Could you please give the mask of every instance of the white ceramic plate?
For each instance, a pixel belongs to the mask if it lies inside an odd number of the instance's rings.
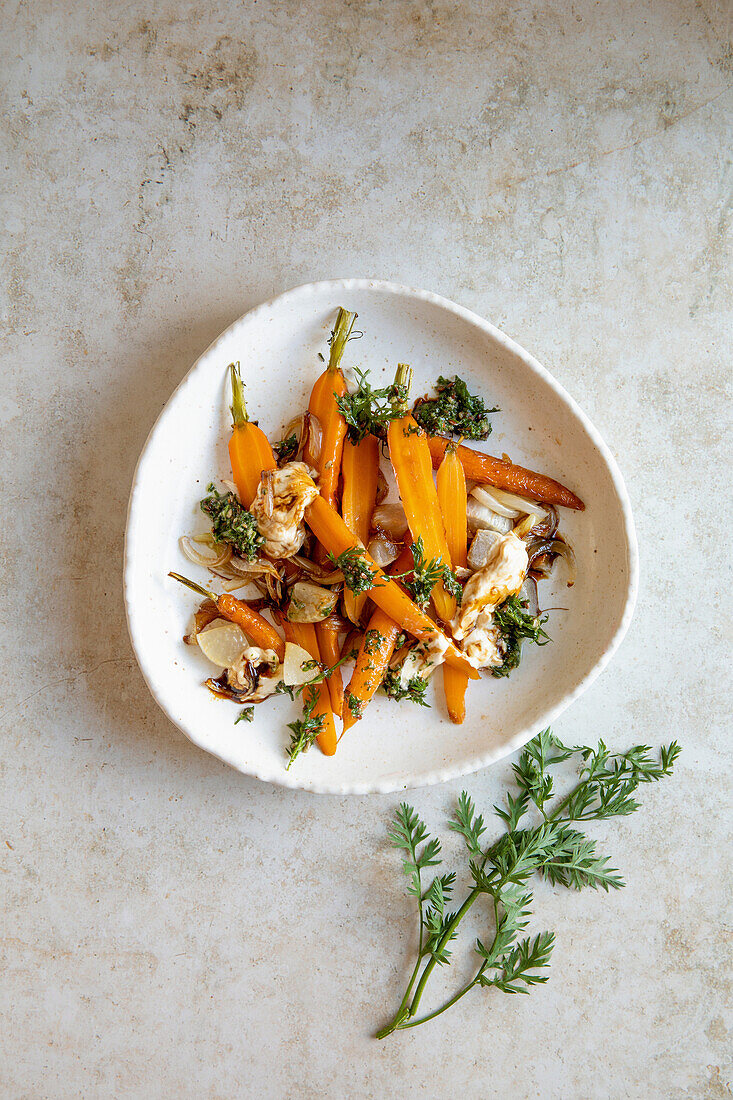
[[[287,786],[338,794],[384,792],[440,782],[483,768],[520,746],[569,706],[607,665],[629,625],[637,589],[637,549],[629,502],[620,472],[604,441],[574,401],[536,360],[487,321],[435,294],[372,280],[342,280],[301,286],[252,310],[226,330],[198,360],[166,404],[140,456],[131,494],[125,548],[125,597],[130,634],[140,667],[154,697],[169,717],[192,741],[246,774]],[[181,642],[197,599],[166,575],[171,568],[206,583],[207,574],[184,559],[177,542],[182,533],[205,529],[197,504],[212,477],[231,477],[227,451],[229,421],[226,366],[240,360],[250,413],[274,440],[294,413],[306,407],[312,383],[323,368],[320,359],[339,304],[358,312],[363,338],[348,345],[343,365],[369,367],[377,385],[391,381],[398,360],[412,364],[415,374],[413,394],[424,392],[439,374],[459,373],[491,405],[499,405],[486,449],[560,480],[586,501],[585,513],[562,510],[562,528],[576,550],[579,578],[573,589],[566,588],[561,561],[552,580],[540,586],[541,605],[568,609],[550,614],[551,645],[525,647],[521,667],[505,680],[487,676],[468,686],[466,722],[457,728],[448,721],[441,691],[431,687],[431,710],[376,698],[330,759],[314,748],[285,771],[286,724],[298,711],[284,696],[255,708],[254,723],[234,725],[237,707],[214,698],[201,684],[213,669],[201,654]]]

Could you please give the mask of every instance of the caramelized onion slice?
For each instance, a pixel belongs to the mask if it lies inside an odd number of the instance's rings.
[[[180,549],[186,558],[193,563],[210,569],[219,567],[229,562],[232,557],[232,545],[214,543],[210,536],[199,537],[195,540],[190,537],[184,535],[179,540]],[[201,545],[211,546],[211,553],[203,553],[194,546],[194,541],[199,541]]]

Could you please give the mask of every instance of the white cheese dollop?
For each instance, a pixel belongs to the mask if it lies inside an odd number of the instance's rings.
[[[524,581],[528,567],[528,557],[525,543],[512,532],[498,538],[492,547],[486,565],[472,575],[465,586],[462,603],[452,624],[453,635],[459,641],[465,639],[476,623],[479,615],[483,612],[490,613],[509,596],[518,592]]]

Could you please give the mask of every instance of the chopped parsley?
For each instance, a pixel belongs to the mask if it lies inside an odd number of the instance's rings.
[[[528,640],[538,645],[544,645],[551,640],[543,628],[548,616],[534,616],[529,613],[527,601],[523,601],[513,594],[497,608],[493,616],[493,623],[499,630],[501,637],[500,646],[504,653],[503,664],[491,668],[492,675],[499,677],[506,676],[520,665],[523,641]]]
[[[434,387],[438,396],[434,398],[420,398],[415,403],[413,415],[419,424],[431,435],[442,434],[452,434],[474,440],[485,440],[491,432],[491,425],[488,418],[490,413],[499,411],[497,407],[488,409],[481,398],[470,393],[465,382],[457,375],[451,380],[440,375]]]
[[[201,510],[211,518],[213,536],[217,542],[231,545],[238,555],[249,560],[255,560],[264,541],[258,530],[255,518],[239,501],[233,493],[220,494],[212,484],[208,484],[207,491],[211,494],[200,501]]]

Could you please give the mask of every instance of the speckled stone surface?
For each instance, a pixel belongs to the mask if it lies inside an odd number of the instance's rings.
[[[714,1098],[730,1095],[726,926],[730,918],[726,614],[728,610],[725,483],[730,337],[731,82],[730,13],[723,0],[516,4],[396,2],[78,4],[8,2],[2,13],[2,414],[3,466],[0,811],[2,942],[0,1093],[4,1097],[367,1097]],[[645,791],[642,812],[592,829],[623,871],[629,887],[611,897],[537,889],[537,923],[558,932],[551,981],[524,999],[474,993],[436,1024],[377,1043],[371,1036],[400,998],[414,929],[396,858],[382,842],[395,797],[341,799],[286,792],[245,779],[187,743],[149,699],[128,644],[121,601],[121,555],[127,496],[138,451],[168,394],[208,343],[249,306],[300,281],[345,275],[383,277],[436,290],[486,315],[544,361],[593,418],[621,462],[634,503],[643,566],[638,614],[616,661],[557,727],[569,742],[603,737],[614,746],[679,737],[686,750],[674,779]],[[510,771],[508,765],[412,796],[429,825],[439,827],[463,784],[488,811]]]

